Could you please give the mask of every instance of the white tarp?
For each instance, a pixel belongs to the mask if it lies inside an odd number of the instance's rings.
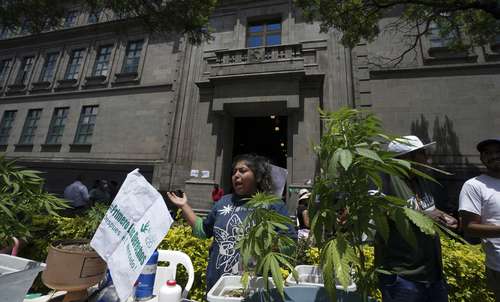
[[[286,169],[276,166],[271,164],[271,175],[273,182],[273,186],[272,190],[273,194],[281,198],[287,181],[287,175],[288,173]]]
[[[158,245],[166,235],[173,220],[160,193],[136,170],[129,173],[91,241],[91,245],[106,262],[110,271],[114,284],[121,301],[125,301],[131,295],[134,284],[146,263]]]

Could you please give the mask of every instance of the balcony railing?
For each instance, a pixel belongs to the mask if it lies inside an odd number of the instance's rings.
[[[252,63],[282,60],[289,60],[302,57],[301,44],[293,44],[289,45],[281,45],[242,49],[218,51],[215,54],[215,64],[225,64]]]

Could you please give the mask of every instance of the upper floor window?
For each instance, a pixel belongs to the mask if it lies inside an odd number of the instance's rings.
[[[50,124],[46,142],[48,144],[60,144],[62,139],[63,134],[69,110],[68,106],[63,108],[56,108],[54,111],[51,122]]]
[[[30,109],[26,118],[21,135],[20,139],[19,144],[33,144],[33,142],[39,120],[41,116],[42,109]]]
[[[76,49],[71,52],[71,54],[70,58],[64,78],[66,80],[78,79],[81,65],[82,65],[84,54],[85,49]]]
[[[4,83],[7,78],[11,68],[12,60],[10,59],[5,59],[0,62],[0,87],[3,86]]]
[[[88,17],[87,19],[87,23],[89,24],[93,24],[98,23],[100,19],[101,11],[98,11],[94,12],[90,12]]]
[[[11,32],[8,28],[4,27],[3,26],[0,30],[0,39],[6,39],[10,37],[11,36]]]
[[[144,40],[138,40],[136,41],[129,41],[127,47],[124,61],[122,69],[123,74],[124,73],[130,73],[137,72],[141,55]]]
[[[429,37],[430,47],[433,48],[438,48],[447,47],[451,42],[452,41],[458,38],[459,38],[459,34],[458,30],[452,30],[448,32],[443,32],[442,28],[436,23],[435,22],[431,22],[430,24],[428,33]]]
[[[92,75],[95,76],[107,76],[109,72],[111,55],[112,51],[112,45],[107,45],[105,46],[101,46],[99,49],[96,59]]]
[[[19,68],[19,70],[15,79],[15,84],[24,85],[26,85],[33,67],[34,61],[34,56],[30,56],[28,57],[24,57]]]
[[[68,28],[76,25],[76,23],[78,15],[78,11],[69,11],[65,17],[64,20],[63,26],[64,28]]]
[[[281,45],[281,22],[278,20],[274,20],[270,21],[265,21],[249,23],[247,31],[247,47],[256,47],[277,45]]]
[[[2,119],[0,123],[0,145],[5,145],[8,143],[8,139],[10,134],[10,131],[13,125],[16,115],[17,111],[15,110],[11,110],[13,111],[5,111],[3,115]]]
[[[49,53],[46,55],[44,64],[41,72],[39,81],[42,82],[51,82],[53,78],[55,72],[57,60],[59,53],[57,52],[52,52],[54,53]]]
[[[96,118],[98,111],[98,106],[83,106],[80,117],[76,134],[74,144],[90,144],[95,124]]]

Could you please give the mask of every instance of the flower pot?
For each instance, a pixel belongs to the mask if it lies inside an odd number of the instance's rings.
[[[27,259],[3,254],[0,254],[0,296],[2,302],[22,302],[25,296],[39,272],[45,269],[45,264]]]
[[[96,284],[103,278],[107,267],[105,262],[102,259],[89,245],[89,240],[67,240],[55,242],[50,246],[46,260],[47,268],[42,274],[42,281],[48,287],[53,289],[67,291],[68,293],[65,297],[64,302],[82,300],[87,298],[87,289]]]

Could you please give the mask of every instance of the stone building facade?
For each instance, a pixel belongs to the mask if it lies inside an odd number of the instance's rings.
[[[0,40],[0,115],[0,149],[7,157],[18,158],[24,164],[47,172],[48,190],[59,192],[78,174],[86,174],[89,186],[93,179],[104,178],[122,181],[127,172],[137,167],[161,190],[182,189],[186,191],[194,208],[210,209],[210,192],[214,183],[220,183],[227,193],[230,189],[231,160],[237,153],[256,152],[270,157],[275,164],[288,170],[286,196],[291,213],[295,205],[296,192],[314,178],[317,165],[312,146],[320,140],[321,130],[318,108],[333,110],[345,106],[372,110],[381,118],[387,130],[396,134],[416,134],[424,139],[438,141],[433,160],[438,164],[456,172],[455,176],[444,179],[452,203],[463,180],[479,168],[475,145],[480,139],[494,135],[500,128],[500,101],[499,48],[495,43],[464,53],[450,53],[432,37],[421,39],[416,49],[395,66],[377,64],[380,59],[393,56],[405,48],[404,39],[399,32],[385,34],[372,43],[359,45],[352,50],[342,47],[334,30],[322,34],[318,23],[307,23],[290,0],[250,1],[223,1],[211,18],[214,40],[200,45],[191,45],[180,35],[152,35],[133,22],[111,19],[95,23],[86,14],[78,14],[73,26],[33,36],[19,36]]]

